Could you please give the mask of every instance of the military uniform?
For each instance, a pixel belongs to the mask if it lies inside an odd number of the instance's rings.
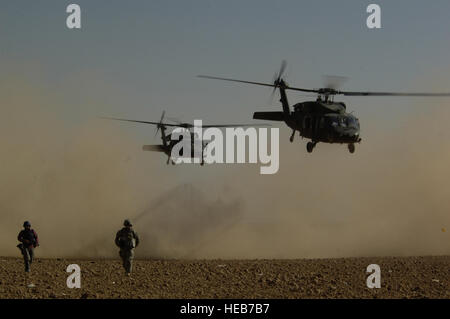
[[[30,268],[34,257],[34,248],[39,246],[39,242],[37,234],[32,228],[31,230],[31,224],[28,222],[24,222],[24,230],[20,231],[18,235],[18,240],[22,243],[17,246],[21,251],[24,259],[25,272],[30,272]]]
[[[137,233],[131,228],[132,226],[130,222],[126,220],[122,229],[117,232],[115,240],[115,244],[120,248],[119,254],[122,260],[125,271],[129,275],[132,271],[132,263],[134,256],[134,250],[139,244],[139,238]]]

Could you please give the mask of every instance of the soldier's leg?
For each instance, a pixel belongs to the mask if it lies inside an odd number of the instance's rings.
[[[131,250],[125,250],[124,253],[124,265],[125,271],[127,274],[131,272]]]
[[[29,264],[31,265],[34,259],[34,247],[30,247],[28,250],[29,254]]]
[[[130,251],[127,251],[126,257],[124,263],[125,270],[127,274],[130,273]]]
[[[128,268],[127,272],[130,273],[132,272],[133,263],[134,255],[134,249],[132,249],[131,251],[130,249],[129,256]]]
[[[126,254],[125,253],[123,260],[123,266],[126,272],[128,271],[128,258]]]
[[[126,268],[126,258],[124,250],[120,249],[119,254],[121,258],[123,267],[124,267],[125,270]]]
[[[28,248],[24,248],[23,251],[24,260],[25,268],[25,272],[30,272],[30,264],[29,259],[30,261],[30,257],[29,253]]]

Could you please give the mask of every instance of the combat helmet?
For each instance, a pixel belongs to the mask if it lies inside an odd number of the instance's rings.
[[[132,225],[129,219],[125,219],[123,225],[126,226],[132,227]]]

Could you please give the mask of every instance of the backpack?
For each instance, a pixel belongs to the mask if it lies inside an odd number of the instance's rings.
[[[133,231],[129,231],[123,230],[120,235],[119,239],[120,243],[120,247],[124,249],[134,249],[136,246],[136,242],[135,238],[134,233]]]

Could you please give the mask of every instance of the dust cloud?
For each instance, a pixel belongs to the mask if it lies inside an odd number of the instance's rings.
[[[450,116],[450,103],[438,99],[430,112],[412,112],[406,109],[398,127],[381,129],[367,118],[361,118],[363,141],[354,154],[349,154],[344,145],[318,145],[313,154],[306,154],[304,141],[287,142],[289,133],[285,128],[280,130],[280,171],[273,176],[259,175],[259,165],[210,165],[202,168],[166,166],[164,157],[159,154],[144,153],[135,137],[122,127],[90,117],[75,122],[67,116],[61,97],[49,89],[21,79],[10,79],[0,84],[1,107],[0,130],[0,255],[17,257],[16,238],[24,220],[30,220],[40,236],[41,244],[36,254],[41,257],[115,257],[114,236],[124,218],[131,218],[142,240],[137,256],[143,258],[294,258],[400,255],[435,255],[450,254],[450,133],[447,129]]]
[[[39,257],[108,257],[117,256],[117,249],[114,245],[114,236],[125,218],[131,218],[142,240],[138,256],[145,257],[192,257],[211,234],[224,232],[238,221],[243,212],[240,196],[219,195],[214,198],[205,195],[202,190],[177,175],[183,167],[166,167],[166,158],[161,155],[142,152],[142,147],[133,136],[127,136],[122,127],[114,123],[91,117],[78,122],[67,117],[57,94],[41,87],[36,89],[29,81],[9,80],[1,83],[2,113],[0,129],[1,160],[0,177],[0,214],[2,222],[0,232],[0,255],[17,255],[16,238],[24,220],[30,220],[40,238]]]
[[[223,242],[229,245],[221,253],[229,257],[254,258],[288,258],[303,257],[316,258],[339,257],[429,255],[444,255],[450,253],[450,236],[448,229],[450,221],[450,133],[446,128],[450,114],[449,103],[435,100],[427,111],[411,114],[408,109],[404,110],[408,118],[400,121],[397,127],[386,130],[376,128],[369,132],[365,131],[363,118],[363,139],[355,154],[349,154],[345,145],[327,145],[319,144],[312,154],[306,154],[304,142],[299,144],[286,142],[290,132],[281,133],[280,170],[277,175],[253,177],[252,186],[247,183],[237,185],[247,190],[245,199],[253,203],[247,212],[249,218],[237,226]],[[246,176],[246,170],[241,170],[241,181],[250,181]]]

